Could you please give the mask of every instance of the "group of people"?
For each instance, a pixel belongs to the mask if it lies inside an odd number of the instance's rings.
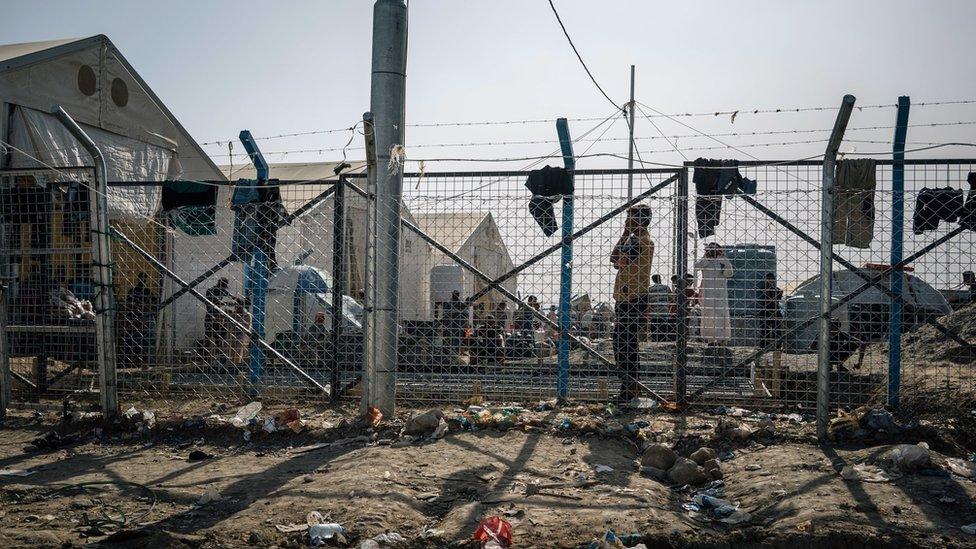
[[[461,298],[460,291],[454,290],[449,301],[441,305],[440,324],[447,353],[453,356],[460,355],[466,346],[472,364],[504,363],[506,356],[506,338],[514,334],[521,334],[535,338],[535,334],[540,331],[544,323],[540,320],[541,312],[541,305],[537,296],[533,295],[528,296],[525,305],[513,311],[508,308],[507,302],[490,303],[480,302],[471,307]],[[555,307],[553,306],[545,317],[555,321]]]

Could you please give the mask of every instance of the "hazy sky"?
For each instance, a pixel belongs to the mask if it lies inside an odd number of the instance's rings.
[[[753,108],[836,106],[845,92],[857,95],[859,105],[894,103],[898,95],[909,94],[915,102],[976,98],[976,72],[974,68],[976,3],[969,1],[718,1],[680,2],[556,0],[564,21],[598,80],[618,103],[627,101],[629,64],[637,65],[637,100],[667,113],[744,109],[732,124],[729,116],[682,118],[688,124],[711,133],[830,128],[835,113],[751,114]],[[347,0],[270,2],[174,0],[168,2],[3,0],[0,43],[107,34],[199,142],[231,138],[244,127],[261,136],[350,126],[369,106],[371,0]],[[489,2],[414,0],[410,6],[407,121],[412,123],[608,116],[613,109],[587,79],[544,0],[497,0]],[[408,128],[407,154],[414,158],[531,156],[551,152],[555,144],[411,149],[418,144],[553,139],[552,123],[458,128]],[[341,147],[349,134],[326,134],[261,142],[265,151]],[[976,121],[976,105],[913,109],[912,123]],[[974,125],[912,129],[910,142],[973,141]],[[743,150],[764,158],[792,158],[823,152],[820,142]],[[826,139],[826,132],[723,138],[736,145]],[[671,163],[682,159],[661,138],[638,141],[643,159]],[[895,109],[868,109],[855,113],[851,127],[893,124]],[[331,160],[339,152],[271,154],[272,161]],[[891,129],[849,132],[850,139],[890,141]],[[598,143],[590,152],[627,153],[625,140]],[[661,131],[671,136],[695,133],[668,120],[656,119]],[[716,146],[705,138],[679,137],[678,148]],[[660,135],[646,119],[637,119],[637,137]],[[623,166],[623,160],[582,160],[580,167]],[[846,149],[887,151],[887,144],[847,143]],[[745,156],[729,151],[687,151],[687,156]],[[625,138],[627,126],[619,121],[603,137]],[[226,146],[206,146],[219,163],[226,163]],[[575,136],[591,128],[596,122],[573,122]],[[939,155],[972,155],[970,149],[939,151]]]

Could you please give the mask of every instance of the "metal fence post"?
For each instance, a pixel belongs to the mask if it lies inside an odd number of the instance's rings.
[[[898,265],[902,260],[903,253],[904,209],[904,154],[910,106],[910,97],[901,95],[898,100],[893,150],[892,181],[892,216],[890,265]],[[889,299],[889,323],[888,406],[897,407],[899,402],[901,367],[902,302],[899,298],[903,295],[903,269],[899,268],[892,271],[890,281],[892,295]]]
[[[574,214],[573,195],[563,195],[562,200],[562,244],[560,270],[559,326],[557,392],[558,398],[565,401],[568,397],[570,340],[571,318],[573,242],[572,241]],[[559,118],[556,122],[558,137],[565,167],[572,182],[574,178],[575,160],[567,119]]]
[[[820,289],[817,381],[817,434],[821,439],[826,438],[829,414],[830,339],[832,293],[832,284],[834,200],[834,192],[836,157],[855,102],[854,95],[844,95],[825,153],[823,164],[823,177],[821,223]]]
[[[339,395],[340,369],[342,362],[340,355],[341,336],[343,315],[343,297],[346,292],[346,255],[345,232],[345,193],[346,179],[345,175],[341,175],[336,185],[334,194],[333,251],[332,321],[330,339],[332,371],[331,375],[330,396],[334,401]]]
[[[675,231],[674,236],[675,264],[674,273],[677,277],[676,291],[675,350],[675,359],[674,382],[675,399],[678,404],[685,404],[687,391],[686,370],[687,365],[688,319],[687,281],[685,275],[687,271],[688,253],[688,210],[689,206],[688,197],[688,167],[682,167],[677,184],[677,195],[675,217]]]
[[[107,420],[113,418],[118,412],[116,356],[115,301],[112,271],[112,259],[107,210],[107,178],[105,158],[95,143],[62,107],[56,105],[51,111],[92,157],[95,169],[95,185],[89,195],[89,212],[92,236],[93,283],[97,289],[95,296],[97,350],[99,366],[100,400],[103,416]]]

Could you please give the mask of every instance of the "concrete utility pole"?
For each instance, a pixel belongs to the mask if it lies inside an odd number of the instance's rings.
[[[367,300],[366,374],[363,403],[365,409],[376,407],[387,417],[393,416],[394,408],[398,338],[398,314],[400,234],[400,210],[403,176],[402,166],[390,167],[391,149],[404,145],[405,85],[407,42],[407,8],[403,0],[377,0],[374,6],[371,93],[370,111],[373,115],[376,152],[375,187],[373,194],[375,216],[370,236],[374,261],[367,265],[370,291]]]

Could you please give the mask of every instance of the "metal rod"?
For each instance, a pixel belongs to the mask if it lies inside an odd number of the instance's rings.
[[[251,328],[245,325],[210,300],[196,289],[191,287],[174,272],[163,264],[150,253],[139,246],[129,237],[117,229],[111,228],[112,233],[145,259],[159,271],[167,276],[207,307],[221,316],[237,329],[250,335],[252,341],[256,341],[263,349],[297,372],[302,378],[324,393],[326,388],[281,353],[266,342]]]
[[[901,365],[902,302],[904,274],[901,268],[891,272],[890,286],[892,295],[889,299],[889,340],[888,373],[888,405],[895,409],[899,404]],[[901,261],[903,253],[904,223],[904,165],[899,162],[892,166],[892,215],[890,264],[897,264]],[[910,105],[910,97],[901,95],[898,100],[898,108],[896,118],[896,126],[893,145],[893,161],[904,160]]]
[[[365,150],[367,169],[367,183],[366,190],[363,194],[366,198],[366,251],[364,281],[364,306],[365,310],[363,322],[364,346],[362,380],[362,399],[361,404],[363,413],[367,413],[373,405],[373,385],[375,381],[376,360],[375,353],[376,346],[374,329],[375,321],[373,306],[375,299],[374,283],[373,279],[376,266],[374,240],[373,236],[376,230],[376,215],[375,200],[377,161],[373,114],[369,112],[363,114]]]
[[[834,215],[834,194],[836,157],[855,102],[854,95],[844,95],[823,159],[823,179],[821,221],[820,292],[820,307],[817,382],[817,434],[822,439],[827,436],[828,417],[829,413],[830,329],[831,321],[830,316],[832,296],[832,238]]]
[[[7,293],[9,286],[6,280],[0,280],[0,419],[6,418],[6,412],[11,403],[12,395],[11,382],[12,384],[6,326],[7,324]],[[0,228],[0,233],[5,237],[4,231]],[[6,270],[6,263],[3,268]],[[2,273],[5,277],[7,273]]]
[[[403,174],[397,149],[405,145],[405,92],[408,28],[408,9],[403,0],[376,0],[373,11],[372,64],[370,110],[374,116],[373,132],[375,136],[377,168],[375,172],[375,242],[374,246],[375,272],[372,300],[375,367],[372,390],[368,393],[373,405],[388,417],[393,417],[395,406],[395,392],[398,345],[400,249],[400,216]]]
[[[330,343],[332,354],[330,358],[331,364],[330,398],[335,401],[339,396],[339,374],[342,363],[339,352],[340,346],[343,316],[343,299],[346,292],[346,255],[345,232],[345,183],[344,178],[340,176],[340,183],[335,187],[333,231],[333,266],[332,309],[332,321],[330,339]]]
[[[564,401],[568,398],[569,374],[570,333],[571,321],[573,243],[574,201],[572,195],[563,195],[562,200],[562,233],[563,239],[561,251],[559,313],[558,312],[559,328],[557,379],[557,397]],[[556,120],[556,126],[565,168],[569,175],[570,181],[574,180],[575,162],[572,141],[567,121],[564,117]]]
[[[249,270],[249,277],[251,296],[251,333],[255,334],[251,337],[250,352],[250,392],[252,396],[257,396],[260,392],[259,388],[263,380],[265,359],[262,345],[265,335],[265,326],[266,304],[269,273],[269,261],[262,247],[257,246],[253,253],[252,263]]]
[[[642,200],[656,193],[676,181],[680,176],[676,173],[667,179],[632,198],[575,232],[568,239],[573,241],[588,233]],[[530,267],[556,251],[561,250],[566,237],[562,241],[549,247],[512,269],[493,280],[486,286],[466,300],[469,305],[496,288],[505,281]]]
[[[674,383],[675,399],[680,406],[686,403],[687,382],[686,375],[688,349],[688,317],[689,305],[687,297],[687,283],[686,276],[688,265],[688,211],[689,205],[688,168],[684,167],[681,172],[678,182],[677,189],[675,220],[674,247],[676,256],[674,272],[677,277],[676,292],[675,298],[676,304]]]
[[[630,199],[633,195],[633,173],[634,151],[635,145],[634,141],[635,121],[635,65],[630,65],[630,101],[628,105],[629,127],[629,141],[628,164],[628,177],[627,198]]]
[[[107,171],[105,159],[95,142],[69,115],[62,107],[55,105],[51,111],[72,135],[87,151],[94,161],[95,179],[94,192],[89,193],[89,212],[92,236],[93,281],[97,289],[95,296],[97,350],[99,370],[100,403],[105,421],[113,419],[118,413],[116,358],[115,301],[111,264],[112,258],[109,232],[107,190]]]

